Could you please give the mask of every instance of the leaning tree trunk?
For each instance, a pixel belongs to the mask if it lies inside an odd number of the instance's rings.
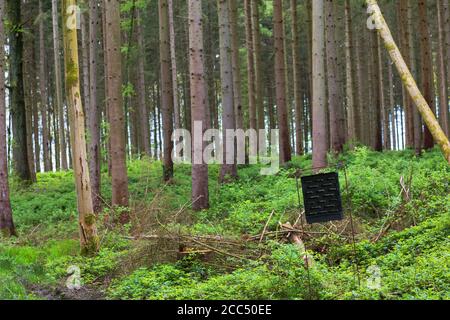
[[[238,177],[237,176],[236,153],[236,146],[234,137],[231,139],[227,139],[227,130],[235,130],[234,98],[233,91],[233,75],[231,53],[231,36],[228,0],[217,0],[219,21],[220,53],[220,68],[221,82],[222,104],[223,111],[222,113],[223,135],[223,162],[221,169],[219,180],[222,184]]]
[[[439,124],[434,114],[418,87],[401,54],[384,19],[376,0],[365,0],[372,14],[371,19],[373,19],[374,25],[378,31],[384,42],[385,46],[397,68],[401,78],[410,95],[423,118],[426,125],[436,142],[441,147],[444,157],[450,165],[450,143],[448,139]]]
[[[327,136],[326,113],[326,87],[324,58],[325,50],[325,46],[324,37],[325,33],[324,16],[324,0],[314,0],[312,3],[313,30],[312,35],[313,36],[312,43],[313,60],[312,64],[313,84],[312,92],[313,98],[312,102],[313,106],[313,167],[318,170],[327,166]]]
[[[208,176],[208,165],[204,162],[203,155],[205,144],[203,140],[203,134],[206,130],[206,111],[207,107],[204,62],[202,4],[202,0],[189,0],[188,4],[189,14],[189,53],[190,76],[191,108],[192,129],[197,124],[202,124],[201,136],[193,135],[192,144],[193,157],[192,174],[192,194],[193,210],[200,211],[209,207]]]
[[[81,102],[79,72],[78,45],[76,24],[77,15],[75,7],[77,3],[76,0],[64,0],[63,5],[63,15],[65,23],[63,29],[65,59],[65,63],[67,98],[68,105],[70,112],[69,116],[71,139],[74,172],[76,185],[78,204],[80,236],[81,249],[83,254],[92,254],[98,251],[99,247],[99,240],[95,223],[95,215],[93,210],[91,188],[87,158],[84,116],[83,107]]]
[[[17,235],[15,229],[13,221],[11,205],[9,196],[8,173],[7,145],[6,132],[6,112],[5,89],[5,55],[4,51],[5,43],[4,28],[5,6],[4,0],[0,0],[0,234],[7,237]]]
[[[173,123],[172,119],[173,115],[173,86],[171,72],[170,39],[168,5],[166,0],[159,0],[159,24],[160,46],[161,83],[162,95],[162,109],[163,131],[163,141],[164,145],[163,162],[163,166],[164,170],[163,177],[166,182],[173,178],[173,163],[172,158],[173,142],[171,137],[173,130]]]
[[[274,12],[273,16],[275,48],[275,70],[276,92],[276,100],[278,115],[279,131],[280,163],[283,164],[291,160],[291,152],[290,137],[288,121],[288,115],[286,99],[286,75],[284,39],[283,16],[283,11],[282,0],[274,0]]]

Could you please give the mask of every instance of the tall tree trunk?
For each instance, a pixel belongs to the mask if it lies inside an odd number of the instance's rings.
[[[101,148],[100,129],[101,113],[98,95],[98,79],[97,74],[98,70],[97,66],[99,46],[98,43],[98,31],[100,28],[100,22],[98,8],[98,0],[90,0],[89,3],[89,93],[89,105],[87,105],[88,114],[87,115],[87,121],[90,138],[88,142],[89,168],[92,190],[92,195],[94,212],[98,213],[102,210],[101,189]]]
[[[324,57],[325,53],[325,43],[324,38],[325,34],[324,13],[324,0],[314,0],[312,3],[312,9],[313,33],[312,45],[313,59],[312,63],[313,85],[312,91],[313,97],[313,116],[313,166],[317,170],[327,166],[327,136],[326,113],[326,89]]]
[[[379,73],[381,62],[378,53],[378,34],[374,33],[372,35],[372,47],[373,67],[372,72],[373,80],[372,84],[373,92],[373,96],[374,100],[372,106],[374,108],[371,112],[373,118],[372,119],[373,129],[372,133],[373,145],[373,149],[380,152],[383,150],[382,135],[382,124],[381,120],[382,100],[381,92],[382,88],[380,86],[381,80],[379,79],[383,76]]]
[[[298,27],[297,0],[291,0],[290,7],[291,5],[291,18],[292,40],[292,53],[293,67],[294,89],[295,111],[295,131],[296,151],[297,155],[303,155],[304,151],[303,138],[303,122],[304,100],[302,96],[301,81],[301,75],[300,46],[300,40]],[[273,108],[270,105],[269,108]]]
[[[47,117],[48,117],[48,98],[47,83],[48,85],[47,76],[46,63],[47,59],[46,54],[45,34],[44,25],[44,19],[43,4],[42,0],[39,0],[39,12],[40,16],[39,23],[39,74],[40,96],[41,121],[42,123],[42,145],[43,149],[44,171],[47,172],[52,170],[51,165],[50,150],[49,135],[49,129]]]
[[[390,55],[400,74],[400,76],[416,106],[421,114],[436,143],[441,147],[443,155],[448,163],[450,163],[450,143],[448,139],[439,124],[434,114],[423,95],[420,91],[399,50],[385,21],[376,0],[365,0],[368,6],[377,29]]]
[[[414,78],[418,78],[417,77],[416,50],[414,44],[413,15],[412,1],[408,1],[407,8],[407,38],[409,49],[409,60],[411,72]],[[419,155],[422,150],[422,135],[423,129],[422,120],[419,112],[417,108],[414,108],[413,102],[411,98],[409,98],[411,112],[412,114],[412,121],[410,118],[409,122],[413,121],[412,122],[412,128],[407,128],[413,135],[413,144],[416,154]],[[399,143],[399,140],[396,141]]]
[[[227,139],[227,131],[230,130],[235,131],[234,97],[233,92],[233,73],[231,53],[231,35],[228,0],[217,0],[219,21],[220,51],[220,64],[222,103],[223,112],[222,113],[223,137],[223,162],[221,169],[219,180],[222,184],[238,177],[237,176],[236,153],[236,146],[235,139]]]
[[[13,149],[14,169],[19,179],[24,182],[28,182],[32,180],[30,169],[28,162],[27,146],[26,115],[26,110],[24,100],[23,75],[23,34],[21,31],[21,2],[16,0],[7,0],[7,14],[10,27],[12,31],[9,38],[9,46],[10,50],[9,61],[9,79],[10,87],[9,91],[11,110],[10,110],[12,121],[12,130],[14,142],[12,149]]]
[[[122,91],[122,58],[120,52],[121,44],[119,0],[105,0],[105,18],[107,27],[105,31],[106,43],[107,67],[107,81],[108,95],[107,104],[109,111],[110,133],[111,170],[112,178],[112,206],[128,207],[129,201],[126,156],[125,127]],[[128,219],[124,215],[122,222]]]
[[[52,13],[53,35],[54,62],[55,80],[56,102],[56,113],[58,116],[59,124],[58,129],[59,145],[60,155],[61,169],[65,171],[68,169],[67,157],[66,148],[66,140],[64,111],[62,84],[60,52],[60,37],[58,21],[59,17],[58,13],[59,13],[58,9],[57,0],[52,0]]]
[[[11,205],[9,196],[8,173],[7,145],[6,132],[6,111],[5,88],[5,55],[4,51],[5,45],[4,23],[5,13],[5,4],[4,0],[0,0],[0,235],[7,236],[17,236],[13,220]]]
[[[76,24],[77,15],[75,7],[77,3],[75,0],[64,0],[63,5],[63,16],[65,23],[63,29],[65,55],[67,99],[70,112],[69,118],[71,130],[72,149],[74,171],[78,202],[80,236],[80,240],[82,253],[87,255],[96,253],[99,248],[99,242],[92,202],[91,188],[87,158],[84,117],[83,107],[81,103],[79,73],[78,46]]]
[[[342,104],[341,93],[339,89],[339,72],[337,64],[338,55],[337,54],[335,30],[336,30],[336,26],[334,16],[334,5],[332,0],[326,0],[325,8],[326,12],[326,49],[327,65],[328,87],[328,103],[330,122],[330,137],[332,150],[336,153],[341,153],[343,150],[345,142],[344,122],[344,118],[342,110]]]
[[[147,91],[145,79],[145,56],[143,30],[142,26],[143,22],[140,10],[138,9],[137,15],[138,19],[137,30],[137,39],[139,56],[138,57],[138,103],[139,107],[140,129],[140,139],[141,143],[142,153],[147,156],[151,156],[149,133],[149,118],[147,106]]]
[[[441,0],[442,2],[443,23],[444,27],[445,41],[445,50],[446,52],[445,61],[447,61],[447,80],[447,84],[448,92],[450,92],[450,65],[448,61],[450,61],[450,9],[449,0]],[[450,136],[450,126],[448,130]],[[449,127],[450,125],[450,120],[448,120],[449,122]]]
[[[280,132],[279,136],[280,156],[280,163],[283,164],[291,160],[291,152],[290,137],[288,121],[288,113],[286,99],[286,75],[284,39],[283,16],[283,11],[282,0],[273,0],[274,7],[273,20],[274,25],[275,63],[276,96],[279,128]]]
[[[377,47],[378,69],[379,90],[380,102],[380,107],[379,105],[381,116],[381,120],[383,131],[383,148],[388,151],[390,142],[389,139],[389,129],[388,114],[386,106],[385,96],[384,89],[384,83],[383,70],[384,72],[383,63],[383,54],[381,46],[381,41],[379,37],[377,37]]]
[[[246,43],[247,53],[247,68],[248,102],[249,126],[250,129],[257,129],[257,113],[255,83],[256,83],[255,72],[255,67],[254,58],[252,25],[251,4],[251,0],[244,0],[245,22]]]
[[[171,137],[173,130],[173,124],[172,120],[173,110],[173,86],[171,74],[170,43],[169,20],[167,0],[159,0],[159,15],[160,49],[161,79],[162,99],[163,137],[164,149],[163,160],[164,172],[163,174],[165,182],[171,180],[173,176],[173,164],[172,157],[173,143]]]
[[[389,94],[389,101],[391,128],[391,149],[394,150],[398,150],[397,147],[397,138],[396,134],[397,130],[397,126],[396,111],[394,93],[394,89],[393,68],[391,63],[389,63],[388,66],[388,72]]]
[[[347,130],[348,134],[347,138],[351,143],[358,138],[356,131],[357,131],[356,116],[357,112],[355,105],[354,96],[354,78],[353,62],[352,47],[353,43],[352,34],[352,18],[351,5],[350,0],[345,0],[345,47],[346,69],[346,88],[347,122]]]
[[[445,35],[444,14],[443,16],[444,11],[443,0],[437,0],[436,3],[437,7],[438,25],[438,53],[437,58],[438,62],[439,88],[439,117],[441,125],[448,138],[450,136],[449,117],[449,112],[448,87],[446,75],[446,67],[445,40]],[[447,61],[447,65],[450,62],[450,61]]]
[[[235,112],[236,128],[243,129],[243,110],[242,105],[241,82],[241,75],[239,51],[240,45],[239,45],[238,22],[238,12],[236,0],[229,0],[230,15],[230,19],[232,42],[232,55],[233,77],[233,84],[234,102]]]
[[[260,1],[258,0],[251,1],[252,25],[252,31],[253,49],[255,68],[255,93],[256,97],[255,104],[256,102],[257,122],[257,129],[264,129],[265,127],[264,98],[263,100],[263,76],[261,62],[262,57],[261,52],[260,19],[259,7]],[[264,141],[259,142],[264,144]]]
[[[189,20],[189,43],[190,53],[189,57],[190,65],[190,80],[192,123],[193,129],[196,123],[200,123],[202,127],[201,136],[194,134],[192,142],[193,154],[192,177],[192,194],[193,210],[200,211],[209,207],[208,178],[208,165],[204,162],[203,155],[205,144],[203,140],[203,134],[206,129],[206,111],[207,107],[206,98],[206,88],[204,66],[204,62],[202,4],[202,0],[188,0]]]
[[[27,31],[24,38],[24,60],[23,64],[24,72],[24,86],[26,110],[27,136],[27,144],[28,162],[33,183],[37,181],[36,175],[35,162],[33,148],[33,109],[36,108],[35,97],[35,87],[36,79],[35,74],[34,39],[32,30],[33,26],[31,22],[32,18],[36,14],[29,2],[24,5],[24,13],[23,17],[24,21],[29,21],[26,25]]]
[[[167,0],[168,2],[169,25],[170,41],[170,47],[171,63],[173,95],[173,101],[174,125],[175,129],[181,129],[181,119],[179,103],[178,94],[178,76],[177,72],[176,49],[176,44],[174,24],[174,13],[173,0]]]
[[[418,2],[419,10],[419,28],[421,43],[420,47],[421,65],[422,89],[425,98],[433,113],[435,113],[435,107],[433,99],[433,78],[432,55],[430,39],[430,34],[428,22],[427,4],[425,0],[421,0]],[[430,149],[434,147],[434,142],[430,130],[426,126],[424,134],[424,149]]]

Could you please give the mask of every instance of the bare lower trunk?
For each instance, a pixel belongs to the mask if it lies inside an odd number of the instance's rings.
[[[227,182],[237,177],[236,152],[236,146],[235,139],[227,139],[227,131],[235,129],[234,99],[233,92],[233,74],[231,54],[231,35],[228,0],[217,0],[219,21],[220,49],[220,65],[222,101],[222,105],[223,111],[222,115],[223,135],[223,156],[224,162],[221,167],[219,181],[223,183]]]
[[[6,132],[6,112],[5,89],[5,55],[4,51],[5,45],[4,26],[5,8],[5,4],[4,0],[0,0],[0,236],[2,235],[8,237],[17,235],[13,221],[11,205],[9,196],[8,173],[7,145]]]
[[[257,111],[256,107],[255,76],[255,68],[253,48],[253,40],[251,12],[251,0],[244,0],[245,22],[246,41],[247,53],[247,65],[248,103],[249,125],[249,129],[257,129]]]
[[[100,28],[100,22],[98,10],[98,0],[90,0],[89,3],[89,58],[89,96],[88,115],[87,120],[90,137],[88,145],[90,177],[91,179],[93,204],[94,212],[96,213],[100,212],[102,208],[101,191],[101,152],[100,129],[101,113],[98,96],[98,87],[97,66],[99,46],[98,45],[98,31]]]
[[[297,155],[303,155],[304,151],[303,136],[303,120],[304,100],[302,96],[301,85],[301,63],[299,53],[300,48],[299,45],[300,44],[297,19],[298,19],[297,10],[297,0],[291,0],[291,28],[293,33],[292,46],[293,71],[294,85],[295,114],[295,131],[296,151]],[[269,106],[270,108],[273,106]]]
[[[108,26],[105,31],[106,43],[107,65],[107,76],[108,98],[107,100],[109,112],[110,134],[110,146],[112,185],[112,206],[128,207],[129,201],[127,170],[126,161],[125,120],[122,92],[122,59],[120,51],[121,44],[119,0],[112,0],[104,2],[105,6],[106,24]]]
[[[439,92],[439,115],[440,115],[439,119],[444,132],[449,138],[450,134],[449,119],[449,114],[448,110],[449,106],[448,93],[448,87],[446,75],[445,46],[444,18],[443,14],[444,8],[443,4],[443,0],[437,0],[436,5],[437,5],[438,27],[438,58]],[[447,61],[447,65],[450,62],[450,61]]]
[[[202,136],[193,135],[192,144],[193,157],[192,174],[192,194],[193,210],[200,211],[209,207],[208,176],[208,166],[203,160],[203,152],[205,144],[202,138],[203,134],[206,129],[206,111],[207,107],[206,98],[206,89],[204,64],[202,4],[202,0],[188,0],[189,14],[189,43],[190,80],[192,128],[196,123],[200,123],[202,127]]]
[[[173,177],[173,164],[172,157],[173,143],[171,137],[173,130],[173,124],[172,120],[173,112],[173,87],[171,71],[170,48],[170,42],[169,21],[167,0],[159,0],[159,16],[160,48],[160,57],[161,73],[162,109],[163,131],[163,140],[164,148],[163,161],[164,171],[163,176],[165,181],[170,181]]]
[[[80,96],[78,52],[76,22],[76,4],[76,0],[65,0],[63,3],[63,13],[64,21],[71,21],[75,24],[66,23],[63,28],[65,56],[66,76],[67,100],[70,112],[69,118],[71,130],[72,150],[75,181],[76,185],[78,204],[79,220],[80,240],[82,253],[87,255],[96,253],[99,248],[99,242],[92,203],[92,198],[89,171],[87,161],[87,155],[85,133],[84,114]]]
[[[149,135],[149,119],[147,105],[147,92],[145,80],[145,58],[144,41],[143,32],[142,28],[143,22],[140,11],[138,9],[138,16],[137,35],[139,56],[138,57],[138,98],[140,127],[139,134],[140,132],[141,150],[142,154],[147,156],[151,156],[150,144]]]
[[[233,81],[234,103],[235,112],[236,128],[243,129],[243,109],[242,104],[240,64],[239,51],[240,46],[239,45],[238,22],[238,13],[236,0],[229,0],[230,16],[230,21],[232,41],[232,54],[233,76]]]
[[[174,25],[174,19],[173,0],[168,0],[169,25],[170,32],[170,47],[171,63],[173,94],[173,103],[174,123],[175,129],[181,129],[181,119],[179,103],[178,94],[178,77],[177,72],[176,49],[176,43]]]
[[[430,107],[432,112],[435,113],[435,108],[433,96],[433,77],[432,56],[428,20],[427,5],[425,0],[421,0],[418,2],[419,10],[419,29],[421,42],[420,46],[422,89],[425,99]],[[429,128],[426,126],[424,134],[424,149],[430,149],[434,147],[434,143],[432,135]]]
[[[62,80],[61,71],[60,48],[60,36],[58,22],[59,14],[57,5],[58,1],[56,0],[52,0],[52,12],[53,34],[54,65],[55,73],[55,81],[56,101],[55,112],[58,116],[59,123],[58,130],[59,146],[60,154],[61,170],[67,170],[68,168],[66,148],[66,141],[64,109],[62,93]]]
[[[326,45],[327,68],[328,82],[328,100],[330,132],[331,148],[336,153],[341,153],[343,150],[345,142],[344,129],[344,118],[342,112],[342,104],[341,93],[339,89],[339,72],[337,62],[338,61],[336,38],[335,34],[336,26],[334,16],[334,5],[332,0],[326,0],[326,36],[327,40]]]
[[[312,43],[313,61],[312,65],[313,83],[312,94],[313,92],[313,116],[313,166],[319,170],[327,165],[327,137],[326,114],[326,102],[325,69],[324,60],[325,48],[324,35],[325,31],[324,16],[324,0],[315,0],[312,2],[313,32],[312,31],[313,38]]]
[[[286,75],[284,39],[283,16],[283,8],[281,0],[274,0],[274,13],[273,17],[274,27],[275,53],[275,70],[276,92],[276,102],[277,106],[279,130],[280,163],[283,164],[291,160],[291,150],[289,129],[288,120],[288,113],[286,99]]]

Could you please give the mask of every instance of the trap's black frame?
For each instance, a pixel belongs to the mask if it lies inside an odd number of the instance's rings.
[[[329,173],[322,173],[314,175],[302,176],[301,181],[303,195],[305,214],[306,220],[308,224],[334,221],[343,219],[343,212],[338,172],[331,172]]]
[[[341,161],[336,164],[320,167],[310,167],[297,170],[295,177],[296,179],[296,183],[298,199],[298,206],[301,213],[302,207],[300,192],[300,185],[299,181],[303,176],[306,171],[311,177],[311,174],[317,175],[320,174],[319,171],[327,169],[333,169],[336,171],[335,174],[338,174],[339,170],[343,170],[345,181],[345,188],[347,199],[347,208],[349,215],[352,234],[353,262],[355,269],[355,273],[357,277],[358,286],[361,287],[361,281],[359,268],[357,259],[356,248],[355,232],[353,216],[351,197],[348,177],[346,164]],[[308,283],[311,293],[311,285],[310,274],[309,270],[308,259],[306,259],[305,265],[307,270],[308,276]],[[301,229],[304,230],[303,218],[300,218],[301,224]],[[343,216],[343,207],[342,209],[342,218]],[[340,187],[338,180],[338,185],[340,189]],[[341,208],[342,206],[342,200],[341,202]],[[306,248],[306,242],[305,244],[305,250]],[[316,223],[320,223],[319,221]]]

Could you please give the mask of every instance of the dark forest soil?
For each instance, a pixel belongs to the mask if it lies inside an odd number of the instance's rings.
[[[55,287],[36,285],[35,284],[27,287],[28,291],[33,294],[40,299],[49,300],[104,300],[105,298],[103,292],[99,288],[90,286],[85,286],[78,290],[73,290],[69,289],[64,286],[59,286]]]

